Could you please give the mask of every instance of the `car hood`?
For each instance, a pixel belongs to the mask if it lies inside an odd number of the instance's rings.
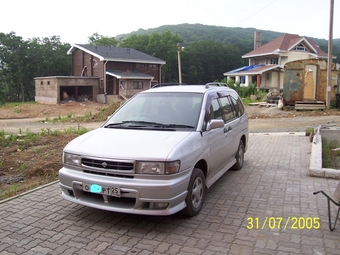
[[[98,128],[74,139],[65,147],[64,151],[71,153],[79,154],[83,156],[106,158],[141,160],[173,160],[168,158],[173,149],[186,137],[193,132],[171,131],[147,130],[116,129]]]

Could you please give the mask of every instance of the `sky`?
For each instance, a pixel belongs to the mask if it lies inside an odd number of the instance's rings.
[[[75,43],[84,44],[88,43],[88,38],[95,33],[109,37],[120,35],[143,29],[155,28],[164,25],[174,25],[186,23],[230,27],[254,28],[262,30],[267,30],[284,33],[288,33],[328,40],[330,27],[330,6],[331,0],[170,0],[127,0],[123,1],[113,0],[59,0],[55,1],[45,0],[1,0],[1,13],[0,32],[5,33],[15,32],[16,36],[20,36],[25,40],[32,38],[41,38],[55,36],[59,36],[62,42],[73,44]],[[340,0],[334,0],[333,33],[333,39],[340,38]]]

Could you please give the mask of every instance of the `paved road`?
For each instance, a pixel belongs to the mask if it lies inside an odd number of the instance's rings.
[[[55,184],[18,198],[0,204],[0,254],[129,254],[280,254],[340,254],[340,223],[333,233],[328,228],[328,222],[326,198],[321,195],[313,196],[313,191],[322,189],[329,193],[333,193],[338,181],[307,176],[311,147],[307,137],[297,134],[285,134],[251,134],[249,146],[244,167],[241,171],[229,171],[209,190],[204,206],[200,214],[192,218],[186,218],[178,214],[164,217],[136,216],[97,210],[70,203],[61,199],[59,185]],[[294,217],[298,217],[299,221],[294,222]],[[281,227],[277,226],[282,217]],[[253,218],[253,227],[249,222]],[[320,227],[317,223],[320,216]]]

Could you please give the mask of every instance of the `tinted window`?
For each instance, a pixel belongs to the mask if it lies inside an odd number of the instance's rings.
[[[212,119],[222,119],[222,114],[221,112],[219,103],[217,99],[214,99],[211,104],[208,114],[208,121]]]
[[[242,116],[244,113],[244,109],[243,104],[241,99],[236,92],[232,91],[231,93],[230,91],[231,99],[235,109],[236,115],[238,117]]]
[[[233,108],[231,103],[230,98],[229,96],[225,97],[220,98],[220,100],[225,121],[228,121],[234,118],[235,117],[234,108]]]

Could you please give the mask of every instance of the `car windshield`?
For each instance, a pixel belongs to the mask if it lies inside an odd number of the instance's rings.
[[[160,128],[160,127],[173,128],[195,128],[197,124],[202,102],[203,94],[199,93],[185,93],[173,92],[169,93],[161,92],[156,92],[152,93],[140,93],[129,101],[111,117],[105,125],[105,127],[130,126],[150,126]]]

